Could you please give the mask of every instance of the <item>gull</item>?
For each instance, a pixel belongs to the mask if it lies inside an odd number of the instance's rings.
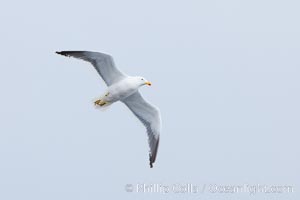
[[[112,57],[109,55],[103,53],[87,51],[61,51],[56,53],[64,56],[77,58],[91,63],[107,85],[107,89],[104,93],[99,99],[94,102],[96,106],[105,107],[109,106],[114,103],[120,101],[124,103],[143,124],[146,128],[147,133],[148,137],[149,149],[150,147],[149,154],[150,168],[152,168],[154,162],[155,162],[159,144],[159,137],[161,129],[161,117],[159,109],[155,106],[147,102],[142,96],[139,91],[139,88],[145,85],[151,86],[151,83],[143,77],[139,76],[129,76],[120,71],[115,65]]]

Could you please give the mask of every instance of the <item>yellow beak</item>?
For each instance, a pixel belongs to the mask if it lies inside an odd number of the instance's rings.
[[[147,82],[144,83],[148,85],[151,86],[152,85],[151,82],[147,81]]]

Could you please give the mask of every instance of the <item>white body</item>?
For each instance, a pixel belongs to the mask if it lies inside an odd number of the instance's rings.
[[[142,82],[137,82],[136,79],[138,78],[134,77],[126,77],[120,81],[108,87],[106,93],[101,97],[99,98],[106,102],[111,103],[113,103],[117,101],[122,100],[128,97],[137,91],[138,91],[138,88],[143,85]]]

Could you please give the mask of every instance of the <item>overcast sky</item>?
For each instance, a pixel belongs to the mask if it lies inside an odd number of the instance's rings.
[[[0,73],[1,102],[0,107],[0,199],[11,200],[44,200],[155,199],[299,199],[300,176],[299,147],[300,93],[300,50],[299,1],[256,0],[248,1],[229,0],[201,1],[160,1],[156,0],[148,1],[98,1],[39,1],[2,1],[0,9],[0,42],[1,46]],[[90,64],[79,60],[66,58],[55,54],[58,50],[88,50],[104,52],[113,56],[117,67],[130,75],[142,75],[153,83],[152,87],[144,87],[140,90],[146,98],[161,109],[163,124],[159,152],[153,169],[149,168],[147,139],[144,127],[122,103],[117,103],[104,112],[95,109],[92,101],[105,91],[105,84]],[[256,185],[265,185],[267,189],[273,186],[292,186],[295,192],[269,193],[262,191],[250,194],[249,189]],[[163,191],[144,192],[140,190],[141,184],[147,186],[154,184],[171,188],[169,192]],[[198,193],[178,192],[175,187],[191,184],[199,188]],[[243,186],[244,190],[231,193],[222,193],[222,186]]]

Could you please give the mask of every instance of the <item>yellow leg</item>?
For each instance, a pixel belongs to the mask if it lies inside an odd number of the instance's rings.
[[[100,99],[94,102],[95,105],[103,106],[107,103],[105,102]]]
[[[94,105],[99,105],[101,100],[96,100],[94,103]]]
[[[102,102],[101,101],[100,106],[104,106],[106,103],[107,102]]]

